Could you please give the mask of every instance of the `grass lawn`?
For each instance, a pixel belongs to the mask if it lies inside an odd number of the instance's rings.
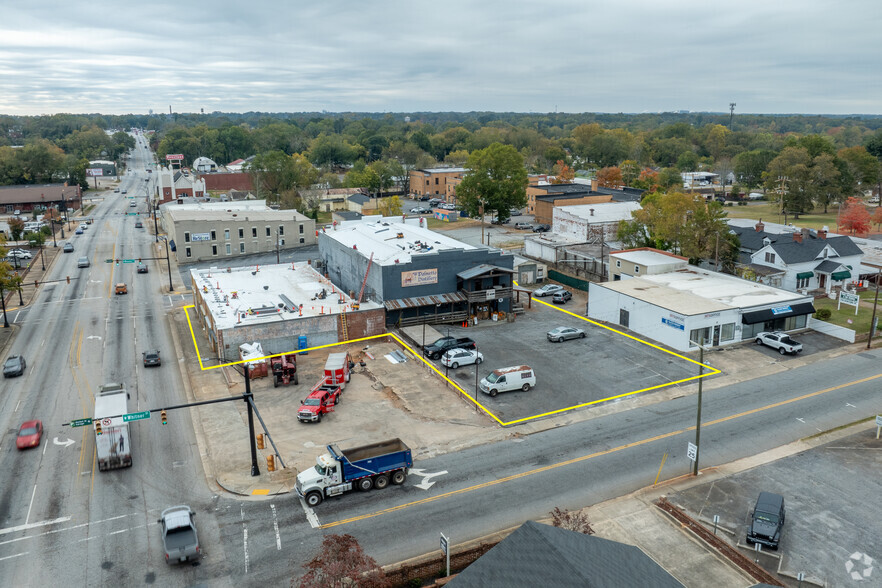
[[[784,216],[781,212],[779,203],[765,202],[750,203],[746,206],[725,206],[724,209],[730,218],[762,219],[767,222],[784,224]],[[818,209],[809,214],[801,214],[797,220],[791,214],[787,214],[787,224],[792,223],[796,226],[817,229],[827,226],[830,231],[836,232],[838,211],[836,206],[831,206],[825,215],[822,209]]]
[[[872,315],[872,307],[868,308],[863,305],[867,301],[873,303],[875,291],[861,292],[861,303],[856,317],[854,306],[842,304],[840,310],[837,310],[838,301],[827,298],[815,299],[813,304],[816,310],[824,308],[830,309],[832,315],[827,322],[850,329],[855,330],[858,335],[869,333]],[[877,310],[877,318],[882,322],[882,303]],[[877,326],[876,337],[882,336],[881,330]]]

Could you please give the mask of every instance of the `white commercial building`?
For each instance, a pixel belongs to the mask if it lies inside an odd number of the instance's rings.
[[[556,234],[579,241],[595,243],[614,241],[620,221],[629,221],[633,218],[632,213],[642,208],[638,202],[610,202],[606,203],[586,204],[567,206],[557,206],[553,208],[552,231]]]
[[[707,346],[721,346],[753,339],[758,332],[778,330],[789,331],[806,328],[808,316],[814,312],[813,298],[750,281],[684,264],[676,269],[634,277],[623,275],[619,281],[589,284],[588,316],[592,319],[622,326],[639,335],[680,351],[695,349],[697,341],[704,341]],[[611,272],[617,265],[634,267],[633,252],[615,252],[610,255]],[[670,264],[674,261],[668,256],[654,261],[641,251],[640,267],[651,267],[655,263]]]
[[[194,329],[201,327],[212,351],[225,360],[236,359],[240,344],[258,342],[268,354],[284,353],[302,348],[335,343],[385,332],[385,311],[379,303],[364,301],[355,309],[353,300],[306,262],[288,264],[256,265],[234,268],[194,269],[190,271],[197,320],[193,322]]]

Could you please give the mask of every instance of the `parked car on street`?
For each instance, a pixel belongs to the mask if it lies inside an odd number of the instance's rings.
[[[40,445],[43,431],[43,426],[41,420],[32,420],[23,422],[16,437],[16,445],[17,449],[21,450],[35,447]]]
[[[578,328],[561,326],[551,330],[547,334],[548,341],[553,342],[561,342],[565,340],[579,338],[585,338],[586,335],[584,330]]]
[[[560,290],[562,291],[555,292],[552,297],[552,302],[556,304],[563,304],[567,302],[572,299],[572,293],[566,290]]]
[[[531,223],[525,222],[516,222],[514,226],[515,226],[516,229],[525,230],[531,230],[533,227]]]
[[[26,361],[22,356],[14,355],[7,358],[6,362],[4,363],[3,372],[4,377],[11,377],[22,376],[26,366]]]
[[[787,353],[796,354],[800,353],[803,349],[802,344],[794,340],[787,334],[780,331],[774,332],[761,332],[756,335],[756,345],[765,345],[777,350],[783,355]]]
[[[555,284],[546,284],[533,291],[533,296],[539,297],[543,297],[551,295],[564,290],[562,286]]]
[[[444,353],[440,360],[442,364],[453,369],[466,365],[479,364],[483,362],[483,354],[473,349],[451,349]]]
[[[551,227],[547,224],[540,224],[533,227],[533,232],[538,232],[538,233],[550,231]]]
[[[25,250],[18,248],[9,251],[7,256],[11,258],[30,259],[32,258],[32,254]]]
[[[160,525],[160,529],[166,563],[173,564],[189,560],[199,559],[201,551],[194,519],[195,514],[189,506],[183,505],[165,509],[161,514],[161,518],[157,521]]]

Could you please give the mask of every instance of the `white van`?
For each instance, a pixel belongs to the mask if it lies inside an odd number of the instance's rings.
[[[494,397],[500,392],[505,392],[519,389],[525,391],[527,391],[536,384],[535,372],[528,366],[522,365],[498,369],[493,371],[480,381],[479,386],[482,392]]]

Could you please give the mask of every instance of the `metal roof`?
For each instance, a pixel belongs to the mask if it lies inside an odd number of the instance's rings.
[[[407,308],[414,308],[432,305],[467,301],[467,295],[461,292],[452,292],[443,294],[408,298],[384,301],[384,304],[387,310],[399,310]]]
[[[513,270],[489,264],[481,264],[471,268],[457,274],[457,277],[467,280],[483,274],[492,272],[494,270],[498,270],[504,273],[513,274],[516,272]]]

